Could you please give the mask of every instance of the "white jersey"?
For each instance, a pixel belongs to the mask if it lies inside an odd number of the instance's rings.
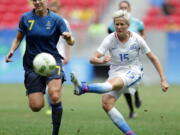
[[[67,44],[65,40],[66,39],[64,39],[61,37],[60,37],[58,42],[57,45],[58,52],[60,53],[62,57],[66,57],[65,51],[66,53],[65,48],[65,47]],[[63,18],[64,21],[70,33],[73,33],[71,31],[69,22],[65,19]]]
[[[117,36],[117,34],[118,33],[114,32],[110,34],[109,34],[103,41],[99,48],[96,50],[100,53],[104,55],[107,53],[109,53],[109,54],[112,58],[110,65],[110,72],[114,72],[114,71],[126,69],[130,67],[142,67],[142,65],[139,59],[139,57],[141,54],[145,54],[151,51],[150,49],[143,38],[136,33],[134,32],[130,32],[130,36],[129,40],[125,43],[120,42],[120,41]]]

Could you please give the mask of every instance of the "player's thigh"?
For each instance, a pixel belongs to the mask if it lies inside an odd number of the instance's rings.
[[[134,87],[135,88],[138,86],[142,79],[143,73],[143,71],[132,69],[130,71],[129,69],[126,73],[125,71],[123,78],[125,85],[126,88]]]
[[[40,93],[38,92],[44,93],[46,86],[46,78],[39,75],[35,73],[32,69],[29,69],[25,71],[25,77],[24,84],[26,88],[27,91],[26,92],[27,95],[34,93]]]
[[[65,77],[64,72],[62,68],[62,64],[61,63],[57,63],[57,67],[53,75],[49,76],[47,79],[47,83],[49,96],[52,96],[50,95],[56,93],[60,94],[61,92],[62,83],[65,81]]]
[[[62,80],[60,79],[54,79],[48,82],[48,92],[51,93],[56,92],[60,92],[62,87]]]
[[[139,84],[140,80],[141,81],[143,73],[144,72],[138,69],[134,68],[132,69],[120,70],[116,72],[111,73],[108,79],[108,83],[109,81],[113,86],[113,90],[116,90],[124,88],[128,88],[136,85]]]
[[[119,90],[123,88],[124,86],[124,81],[120,78],[122,77],[115,77],[107,80],[112,86],[112,90]]]
[[[51,102],[52,103],[56,103],[60,101],[61,100],[61,96],[62,84],[62,80],[60,79],[55,79],[51,80],[48,84],[48,92]]]

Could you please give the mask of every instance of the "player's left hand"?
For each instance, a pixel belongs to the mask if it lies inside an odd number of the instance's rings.
[[[161,87],[164,92],[166,92],[168,90],[169,86],[166,80],[162,80],[164,81],[161,81]]]

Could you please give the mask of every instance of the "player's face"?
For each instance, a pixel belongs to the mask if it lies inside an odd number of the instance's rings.
[[[122,2],[119,6],[119,9],[128,11],[129,13],[131,9],[130,8],[128,4],[123,2],[123,4]]]
[[[32,0],[34,6],[36,11],[42,11],[46,9],[47,9],[47,0]]]
[[[115,29],[118,35],[121,36],[126,35],[128,31],[129,24],[128,24],[127,20],[121,17],[117,17],[119,18],[115,18],[114,21]]]

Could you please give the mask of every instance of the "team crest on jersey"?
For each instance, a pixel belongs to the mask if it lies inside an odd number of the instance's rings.
[[[133,49],[138,50],[139,47],[135,44],[134,44],[130,46],[130,50],[135,50]]]
[[[50,29],[52,25],[50,21],[49,20],[46,24],[46,29]]]

